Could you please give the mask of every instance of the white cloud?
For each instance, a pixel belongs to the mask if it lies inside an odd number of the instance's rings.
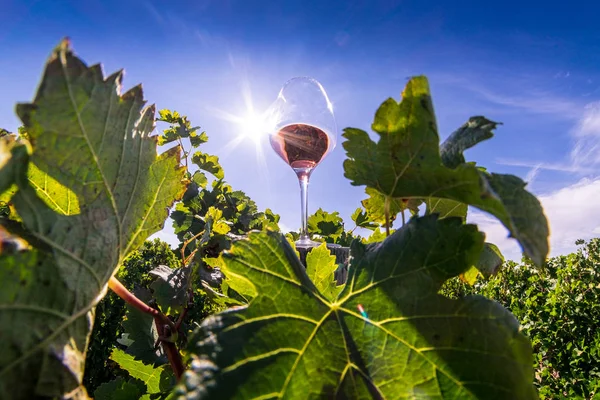
[[[550,225],[550,256],[572,253],[576,248],[575,243],[576,239],[589,239],[600,235],[600,183],[600,178],[590,179],[585,178],[576,183],[549,194],[538,196],[541,202]],[[520,260],[521,254],[520,248],[516,241],[508,238],[508,232],[495,218],[480,212],[471,212],[469,222],[478,224],[481,231],[486,232],[486,240],[498,245],[507,259]]]
[[[586,105],[583,114],[574,128],[571,133],[575,139],[575,143],[570,155],[572,163],[576,166],[592,166],[600,164],[600,102],[594,102]]]

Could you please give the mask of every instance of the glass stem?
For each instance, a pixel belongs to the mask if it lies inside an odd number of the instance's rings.
[[[310,173],[304,173],[298,174],[299,184],[300,184],[301,204],[301,218],[300,241],[310,240],[308,232],[307,220],[308,216],[308,188]]]

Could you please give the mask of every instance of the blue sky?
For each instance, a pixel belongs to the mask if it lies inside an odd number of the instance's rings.
[[[125,67],[125,88],[142,82],[149,102],[187,114],[195,125],[201,125],[211,138],[204,150],[220,156],[229,184],[248,193],[262,209],[268,207],[281,214],[283,226],[296,229],[299,224],[299,195],[294,173],[262,142],[264,161],[259,162],[254,143],[250,139],[233,148],[227,145],[239,135],[240,126],[218,117],[224,112],[242,116],[248,113],[244,93],[250,93],[255,110],[262,111],[274,100],[281,85],[292,76],[312,76],[322,82],[333,104],[339,129],[350,126],[369,129],[376,107],[390,95],[398,99],[408,76],[426,74],[429,78],[442,139],[474,114],[502,122],[495,138],[468,152],[466,157],[496,172],[516,174],[531,182],[530,189],[541,198],[551,223],[553,255],[572,251],[574,239],[600,236],[600,113],[600,30],[597,23],[600,5],[593,1],[562,3],[557,2],[393,1],[210,1],[22,1],[0,0],[0,126],[15,130],[19,123],[14,114],[14,102],[31,100],[48,53],[63,36],[70,36],[77,53],[90,64],[103,62],[105,74]],[[343,176],[344,151],[339,144],[311,177],[310,209],[338,210],[350,225],[350,215],[365,196],[362,187],[352,187]],[[506,237],[506,230],[480,212],[471,216],[510,257],[518,257],[518,247]],[[167,228],[161,237],[172,240]]]

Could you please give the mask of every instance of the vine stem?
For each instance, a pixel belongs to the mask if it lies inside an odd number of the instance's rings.
[[[384,206],[385,216],[385,220],[386,236],[387,238],[390,234],[390,209],[389,211],[390,206],[389,201],[389,197],[386,196]]]
[[[111,277],[108,283],[109,288],[129,305],[142,312],[153,316],[158,335],[162,338],[161,343],[162,347],[168,358],[172,369],[177,379],[181,377],[185,369],[182,361],[181,356],[174,343],[167,340],[169,335],[165,335],[165,327],[168,327],[171,332],[177,332],[177,328],[173,322],[165,315],[158,310],[151,307],[138,298],[126,288],[122,284],[117,278]]]

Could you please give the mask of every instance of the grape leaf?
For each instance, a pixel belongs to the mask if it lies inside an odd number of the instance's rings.
[[[367,238],[362,241],[367,244],[380,242],[386,239],[386,235],[385,231],[379,228],[375,230],[374,230],[372,234]],[[391,234],[395,231],[394,230],[390,230],[390,234]]]
[[[309,233],[319,235],[325,238],[329,236],[333,242],[343,233],[344,229],[343,221],[338,212],[334,212],[330,213],[319,208],[313,215],[309,216],[307,221]]]
[[[378,191],[388,198],[420,198],[435,197],[449,199],[468,204],[495,215],[519,242],[525,253],[540,266],[548,253],[548,224],[539,201],[524,189],[525,183],[519,178],[508,175],[490,174],[469,163],[460,163],[454,168],[449,168],[442,163],[439,146],[439,138],[426,77],[413,77],[407,84],[400,103],[391,98],[385,101],[377,111],[372,128],[380,137],[376,144],[364,130],[346,127],[344,135],[346,140],[343,144],[348,157],[344,162],[345,175],[353,185],[365,185]],[[463,148],[466,144],[456,144],[456,148]]]
[[[369,197],[361,202],[367,213],[370,220],[376,222],[377,224],[385,226],[386,222],[385,218],[386,200],[386,196],[383,195],[375,189],[367,187],[365,191]],[[418,213],[418,208],[422,202],[420,199],[412,198],[408,198],[404,199],[400,198],[387,197],[388,204],[387,204],[390,221],[390,228],[399,213],[409,209],[413,215]]]
[[[172,375],[165,367],[165,365],[157,367],[151,365],[147,365],[140,361],[136,360],[130,355],[119,349],[114,349],[111,354],[110,359],[118,363],[121,368],[128,372],[131,377],[138,379],[146,385],[147,393],[151,394],[155,393],[159,393],[169,386]]]
[[[94,392],[94,400],[139,400],[141,396],[140,388],[134,383],[126,381],[121,377],[119,377],[114,380],[101,384]]]
[[[519,325],[512,315],[497,303],[479,296],[452,300],[437,294],[444,281],[461,273],[476,261],[483,244],[483,235],[472,225],[464,225],[456,218],[438,220],[437,215],[413,219],[382,243],[368,246],[354,240],[348,282],[336,300],[330,301],[319,292],[285,239],[275,233],[253,233],[248,240],[236,242],[231,251],[224,255],[228,269],[248,277],[256,286],[258,295],[248,306],[208,317],[190,339],[191,367],[173,394],[190,398],[278,398],[295,399],[318,398],[399,398],[458,399],[535,399],[536,395],[533,385],[532,352],[527,338],[519,332]]]
[[[499,123],[491,121],[484,117],[480,116],[476,116],[470,118],[467,122],[449,136],[440,147],[440,154],[443,164],[449,168],[455,168],[466,162],[463,153],[466,149],[470,148],[482,141],[489,139],[493,137],[493,131]]]
[[[504,257],[497,246],[491,243],[485,243],[485,244],[479,259],[476,265],[477,269],[481,272],[484,277],[489,277],[497,272],[504,262]]]
[[[181,115],[176,111],[171,111],[167,109],[159,110],[159,116],[158,121],[166,122],[170,124],[171,126],[163,131],[163,134],[159,137],[158,142],[159,145],[164,145],[179,139],[180,138],[189,138],[191,145],[195,148],[208,141],[208,137],[205,132],[198,134],[197,131],[200,127],[191,127],[191,124],[187,117]]]
[[[428,197],[430,198],[425,199],[426,207],[425,215],[432,214],[438,214],[440,218],[453,217],[460,217],[465,223],[468,210],[468,205],[464,203],[453,200],[433,197]]]
[[[337,269],[336,257],[332,255],[326,244],[324,243],[310,250],[306,257],[306,270],[307,274],[316,287],[318,291],[324,295],[330,301],[337,297],[343,286],[336,286],[336,282],[334,278],[334,273]]]
[[[127,347],[127,352],[137,359],[149,364],[154,363],[161,359],[165,358],[162,352],[162,347],[155,348],[155,345],[158,338],[158,333],[155,326],[153,317],[127,305],[126,317],[122,323],[124,332],[117,342]]]
[[[179,312],[188,303],[188,291],[191,267],[185,267],[173,269],[165,265],[160,265],[148,273],[157,277],[157,278],[150,286],[153,291],[154,296],[158,304],[163,312],[169,315]]]
[[[369,220],[368,215],[366,211],[359,207],[355,210],[351,216],[351,219],[355,222],[355,226],[371,230],[377,229],[379,225]]]
[[[192,157],[192,162],[197,165],[200,169],[210,173],[218,179],[224,179],[224,172],[220,164],[217,156],[211,155],[201,152],[195,152]]]
[[[496,245],[485,242],[479,258],[475,265],[470,268],[464,273],[460,275],[460,278],[471,285],[475,283],[479,275],[488,277],[495,273],[500,268],[504,261],[504,258]],[[438,214],[439,218],[458,217],[465,223],[468,210],[468,206],[464,203],[458,202],[453,200],[434,198],[431,197],[426,199],[426,215],[433,214]]]
[[[0,332],[4,346],[0,356],[0,398],[29,399],[37,396],[58,397],[84,396],[85,390],[81,385],[85,351],[93,319],[93,308],[105,292],[108,280],[127,254],[141,245],[148,236],[162,228],[168,207],[185,192],[184,171],[179,162],[180,149],[176,147],[157,156],[155,137],[148,137],[154,125],[154,107],[145,107],[141,87],[136,87],[120,96],[122,73],[118,72],[104,79],[100,66],[88,67],[72,53],[66,40],[50,55],[34,103],[17,105],[17,113],[23,122],[32,144],[31,160],[38,168],[75,194],[79,205],[79,214],[65,215],[47,205],[37,194],[27,177],[27,163],[24,159],[10,170],[3,166],[0,176],[15,183],[19,189],[10,199],[23,222],[22,226],[2,219],[2,224],[13,233],[27,240],[32,247],[24,252],[0,255]]]
[[[477,263],[460,275],[460,279],[472,286],[476,282],[478,277],[481,276],[487,278],[496,273],[500,269],[504,262],[504,257],[496,245],[485,242]]]

